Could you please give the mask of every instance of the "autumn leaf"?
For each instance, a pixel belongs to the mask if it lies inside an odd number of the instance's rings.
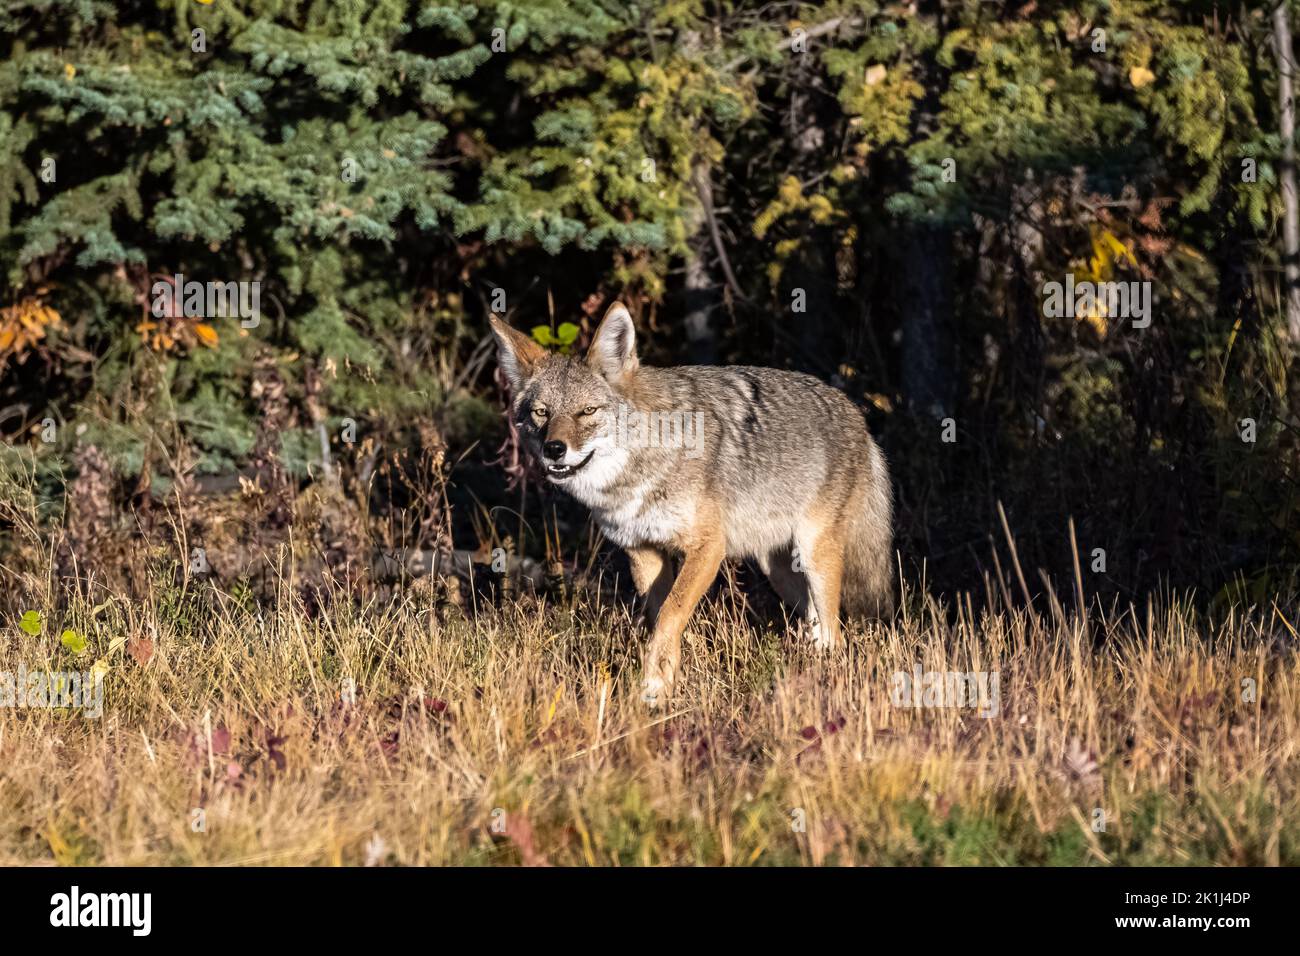
[[[127,651],[134,660],[141,665],[146,664],[151,658],[154,651],[153,642],[147,638],[134,638],[127,642],[126,647]]]
[[[1155,80],[1155,74],[1147,68],[1139,66],[1135,66],[1129,70],[1129,79],[1132,86],[1136,89],[1141,89]]]
[[[543,729],[544,730],[550,726],[554,719],[557,711],[558,706],[564,694],[565,686],[563,682],[558,686],[549,707]]]
[[[41,614],[34,610],[28,610],[20,618],[18,624],[21,630],[32,636],[39,636],[41,632],[43,624],[43,618]]]
[[[211,736],[211,748],[214,753],[226,754],[229,751],[232,737],[230,732],[225,726],[219,726],[213,729]]]
[[[205,323],[196,323],[194,327],[195,332],[199,339],[205,344],[211,347],[215,347],[219,340],[218,334],[213,327]]]
[[[21,358],[26,349],[45,337],[47,327],[60,322],[61,318],[58,312],[38,298],[28,297],[13,305],[0,308],[0,353],[12,351]]]

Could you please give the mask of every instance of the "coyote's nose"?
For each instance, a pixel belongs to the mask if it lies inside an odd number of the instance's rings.
[[[545,458],[557,461],[563,459],[567,451],[565,443],[559,440],[547,440],[543,446],[543,453]]]

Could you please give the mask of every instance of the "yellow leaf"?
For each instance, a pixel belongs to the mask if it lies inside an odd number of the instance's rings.
[[[558,686],[548,711],[546,721],[544,727],[549,727],[555,716],[558,705],[562,697],[565,688],[563,682],[559,687]]]
[[[70,63],[65,63],[64,71],[66,77],[70,82],[76,75],[77,71],[75,66]]]
[[[1108,331],[1108,324],[1105,316],[1099,310],[1093,314],[1080,316],[1080,320],[1091,326],[1100,339],[1104,339]]]
[[[206,344],[215,347],[219,340],[218,333],[210,325],[203,323],[196,323],[195,327],[195,331],[200,340]]]
[[[1154,73],[1145,67],[1136,66],[1130,69],[1129,76],[1130,82],[1135,89],[1140,89],[1154,81],[1155,77]]]
[[[51,819],[44,834],[56,863],[63,865],[70,865],[76,863],[76,856],[69,843],[65,840],[53,821]]]

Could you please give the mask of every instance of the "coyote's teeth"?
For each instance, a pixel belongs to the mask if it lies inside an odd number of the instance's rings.
[[[586,465],[595,454],[594,448],[584,459],[572,465],[546,464],[546,471],[549,477],[559,479],[570,477]]]

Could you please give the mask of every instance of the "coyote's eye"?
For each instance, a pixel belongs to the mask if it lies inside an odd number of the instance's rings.
[[[540,421],[546,420],[549,414],[548,410],[545,407],[537,406],[532,409],[533,416]]]
[[[595,406],[588,406],[583,408],[580,414],[583,416],[591,416],[599,409]]]

